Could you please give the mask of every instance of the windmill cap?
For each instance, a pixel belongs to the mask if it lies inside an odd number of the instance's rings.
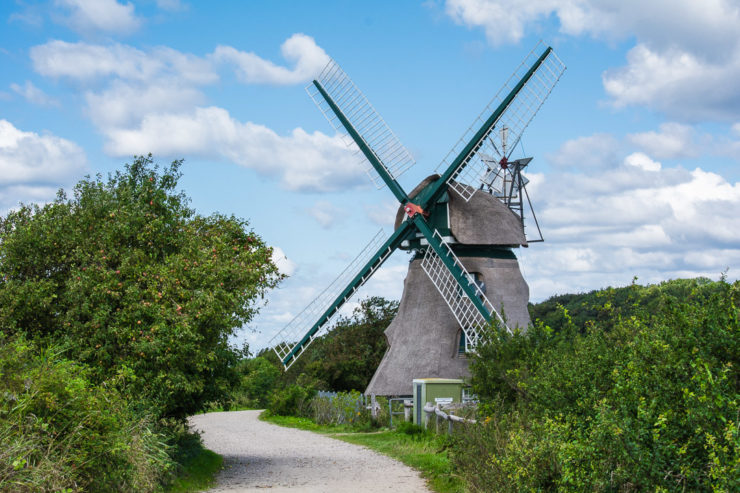
[[[481,191],[475,192],[467,202],[448,186],[447,191],[449,198],[449,228],[459,244],[472,245],[515,246],[526,246],[527,243],[520,219],[512,210],[491,194]],[[408,196],[412,200],[424,189],[441,177],[437,174],[433,174],[421,181]],[[397,229],[406,216],[403,206],[399,206],[396,216],[394,228]]]

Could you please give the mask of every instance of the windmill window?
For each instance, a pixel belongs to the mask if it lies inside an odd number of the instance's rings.
[[[486,293],[486,285],[483,277],[481,273],[477,272],[470,272],[470,275],[473,279],[476,285],[480,290],[481,295],[479,297],[482,302],[483,298]],[[458,298],[463,297],[464,293],[461,287],[458,284],[457,289]]]
[[[465,334],[463,330],[459,330],[458,332],[459,336],[458,341],[458,353],[457,351],[458,356],[463,356],[466,354],[467,350],[467,343]]]

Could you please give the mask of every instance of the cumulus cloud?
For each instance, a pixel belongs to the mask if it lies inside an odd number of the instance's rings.
[[[574,139],[565,142],[556,153],[548,156],[549,161],[559,167],[566,168],[589,168],[596,169],[606,166],[612,166],[617,160],[618,142],[612,135],[603,133]]]
[[[31,57],[35,70],[43,76],[70,80],[85,87],[86,113],[106,140],[104,147],[107,153],[117,156],[152,153],[172,156],[193,155],[231,161],[252,169],[265,176],[276,177],[284,188],[292,190],[323,191],[343,189],[365,183],[350,151],[338,138],[317,132],[310,134],[299,128],[282,136],[263,125],[235,120],[224,108],[209,106],[202,88],[219,80],[218,67],[235,65],[240,78],[249,83],[284,84],[304,82],[324,66],[328,58],[311,37],[297,33],[284,42],[281,49],[285,59],[295,63],[292,69],[278,66],[251,53],[242,52],[230,47],[220,46],[210,55],[200,57],[164,47],[142,50],[120,43],[105,45],[82,42],[72,43],[56,40],[31,48]]]
[[[141,20],[134,14],[134,5],[129,2],[122,4],[114,0],[55,0],[55,5],[67,11],[68,15],[64,19],[65,23],[74,30],[83,33],[99,32],[120,34],[132,32],[140,26]]]
[[[496,45],[519,42],[528,31],[537,29],[537,24],[553,18],[558,20],[561,33],[576,36],[586,35],[609,41],[634,38],[637,44],[628,52],[626,66],[608,70],[603,76],[604,87],[616,107],[643,105],[684,121],[718,120],[723,121],[735,119],[740,109],[740,90],[734,82],[740,75],[740,10],[732,0],[711,0],[704,2],[689,0],[661,0],[646,2],[635,0],[612,2],[577,0],[535,0],[523,3],[512,0],[447,0],[446,11],[453,20],[466,26],[483,28],[490,43]]]
[[[646,153],[625,147],[616,152],[626,154],[623,158],[602,163],[597,174],[577,168],[544,175],[530,191],[546,240],[543,245],[534,245],[522,254],[525,271],[535,299],[557,292],[570,292],[602,286],[628,283],[634,274],[647,282],[656,282],[667,278],[703,275],[715,278],[728,267],[735,266],[740,258],[740,217],[736,213],[740,208],[740,183],[731,183],[719,174],[696,167],[692,170],[677,166],[665,166]],[[571,142],[562,145],[566,150]]]
[[[7,120],[0,119],[0,209],[16,206],[19,200],[43,201],[52,199],[58,187],[69,183],[86,171],[86,157],[84,151],[76,144],[68,140],[51,135],[41,135],[20,130]]]
[[[41,75],[57,78],[66,78],[81,82],[89,82],[110,77],[118,80],[135,81],[150,83],[162,78],[170,78],[194,85],[210,84],[218,81],[218,76],[208,59],[185,53],[166,47],[158,47],[145,51],[123,44],[100,45],[83,42],[72,43],[59,40],[54,40],[41,45],[31,47],[30,54],[34,69]]]
[[[660,171],[662,166],[660,162],[655,161],[645,154],[641,152],[635,152],[625,157],[624,163],[628,166],[632,166],[640,169],[644,171]]]
[[[294,262],[287,257],[283,250],[279,247],[273,246],[272,251],[271,261],[277,266],[280,273],[287,276],[291,276],[295,273],[297,266]]]
[[[548,17],[556,8],[556,2],[546,1],[529,1],[524,3],[513,0],[492,1],[478,0],[447,0],[446,5],[446,12],[454,21],[472,27],[483,27],[487,38],[491,44],[498,45],[517,42],[524,36],[527,24]]]
[[[627,137],[630,142],[649,154],[661,159],[665,159],[691,157],[696,157],[700,151],[698,142],[696,142],[696,133],[692,126],[671,122],[661,124],[658,131],[652,131],[630,134]]]
[[[284,136],[262,125],[249,122],[242,123],[232,118],[226,110],[216,107],[197,107],[193,110],[181,113],[147,114],[135,128],[114,128],[105,130],[108,140],[105,150],[114,155],[127,155],[148,152],[167,155],[183,154],[225,159],[255,170],[263,175],[277,177],[283,187],[290,190],[313,191],[330,191],[353,187],[365,182],[361,167],[354,164],[355,159],[339,136],[330,137],[320,132],[310,134],[299,128]]]
[[[49,96],[40,89],[35,86],[32,82],[26,81],[24,85],[13,83],[10,86],[11,89],[28,101],[39,106],[59,106],[59,101]]]
[[[306,211],[311,217],[317,221],[322,228],[328,229],[334,226],[346,213],[346,212],[328,201],[322,200],[317,202],[311,207],[306,209]]]
[[[705,59],[696,54],[678,49],[656,50],[640,43],[628,52],[626,66],[606,71],[602,77],[605,90],[610,95],[615,106],[643,105],[657,110],[671,117],[687,121],[724,121],[734,119],[740,109],[740,91],[734,81],[740,77],[740,47],[727,46],[727,58],[718,61]]]
[[[253,53],[240,51],[230,46],[218,46],[212,55],[214,59],[220,62],[236,65],[237,74],[242,81],[248,83],[262,83],[283,85],[301,83],[309,81],[317,75],[328,62],[329,58],[325,51],[316,44],[313,38],[300,33],[296,33],[286,40],[281,47],[281,52],[284,58],[295,65],[292,69],[276,65],[272,62],[264,59]]]

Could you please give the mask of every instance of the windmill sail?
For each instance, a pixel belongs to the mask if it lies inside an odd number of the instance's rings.
[[[354,147],[371,179],[378,189],[386,183],[362,153],[357,142],[352,138],[327,99],[320,93],[323,89],[359,135],[362,141],[377,159],[391,178],[395,180],[408,169],[415,164],[415,160],[363,94],[335,61],[331,60],[313,83],[306,87],[306,91],[330,123],[343,137],[348,146]]]
[[[537,55],[542,46],[541,42],[529,54],[450,151],[437,168],[438,173],[452,169],[447,182],[459,195],[467,201],[490,174],[490,165],[484,155],[497,155],[497,162],[507,158],[518,143],[523,132],[544,102],[564,72],[565,66],[549,47],[541,55]]]
[[[430,279],[446,303],[465,334],[467,346],[473,348],[477,344],[481,331],[489,322],[472,301],[460,288],[458,282],[444,262],[432,247],[426,249],[421,264],[422,269]],[[433,236],[443,245],[446,255],[463,273],[470,287],[475,291],[475,295],[487,309],[489,313],[494,314],[502,325],[506,325],[499,313],[495,309],[473,278],[468,272],[449,246],[442,238],[436,229]]]
[[[408,227],[404,226],[396,231],[387,241],[381,229],[373,238],[332,283],[289,323],[270,340],[269,344],[278,356],[287,370],[315,338],[322,334],[337,314],[339,310],[385,261],[405,237]]]

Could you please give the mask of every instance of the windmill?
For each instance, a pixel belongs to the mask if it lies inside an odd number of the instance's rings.
[[[483,328],[494,319],[508,327],[528,327],[527,305],[529,293],[512,249],[543,239],[526,190],[527,179],[521,174],[532,158],[511,160],[511,155],[526,128],[566,69],[550,47],[536,46],[430,176],[407,195],[396,179],[415,163],[412,156],[337,63],[332,60],[306,89],[316,104],[349,145],[355,148],[377,188],[387,187],[400,203],[393,232],[387,239],[380,231],[333,283],[269,342],[287,370],[330,323],[345,302],[362,286],[397,248],[414,252],[397,315],[386,331],[389,347],[366,392],[382,395],[410,395],[413,378],[438,377],[457,378],[469,374],[463,353],[474,349]],[[525,208],[530,209],[538,236],[529,239],[525,232]]]

